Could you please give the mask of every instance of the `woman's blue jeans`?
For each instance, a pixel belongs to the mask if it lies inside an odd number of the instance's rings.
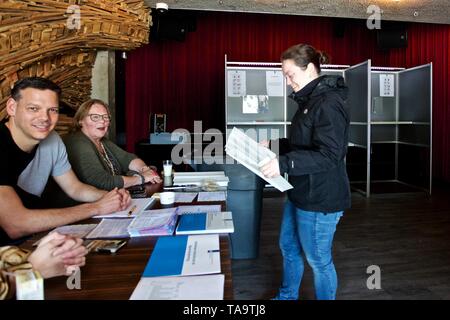
[[[283,258],[283,280],[278,294],[275,299],[286,300],[294,300],[298,299],[300,285],[304,271],[303,254],[313,271],[316,298],[322,300],[332,300],[336,298],[337,282],[337,276],[332,257],[332,247],[334,234],[339,220],[343,214],[343,211],[332,213],[326,213],[305,211],[295,207],[293,203],[287,200],[284,209],[279,243]]]

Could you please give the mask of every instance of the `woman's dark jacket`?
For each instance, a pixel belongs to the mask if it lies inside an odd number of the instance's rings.
[[[308,211],[331,212],[343,211],[351,206],[351,200],[349,182],[346,170],[345,157],[347,152],[350,118],[350,112],[346,103],[347,95],[347,88],[342,77],[330,76],[322,76],[311,82],[301,90],[289,96],[298,103],[298,109],[292,120],[291,129],[289,139],[281,139],[279,162],[281,174],[288,173],[290,183],[295,187],[288,191],[288,197],[298,208]]]

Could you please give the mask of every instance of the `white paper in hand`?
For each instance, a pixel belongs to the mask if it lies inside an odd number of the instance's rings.
[[[262,178],[276,188],[282,192],[293,188],[293,186],[281,176],[273,178],[268,178],[262,174],[259,168],[276,157],[276,154],[269,149],[260,145],[241,131],[235,127],[234,127],[229,136],[225,149],[227,154],[231,157]]]

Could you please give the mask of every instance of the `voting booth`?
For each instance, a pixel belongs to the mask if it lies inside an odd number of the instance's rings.
[[[392,192],[411,192],[423,190],[431,195],[432,183],[432,63],[408,69],[372,67],[370,59],[363,63],[345,70],[344,76],[349,89],[349,102],[351,109],[351,126],[348,152],[347,157],[347,167],[352,187],[369,197],[370,194]]]
[[[371,193],[406,192],[425,191],[431,195],[432,175],[432,63],[408,69],[376,67],[371,66],[371,59],[356,65],[321,65],[322,74],[343,76],[349,89],[348,102],[351,112],[351,119],[348,152],[346,159],[348,173],[352,189],[360,192],[369,197]],[[286,83],[281,70],[281,63],[245,62],[231,62],[225,57],[225,126],[228,132],[236,126],[258,141],[289,137],[291,120],[297,109],[297,104],[287,96],[293,91]]]

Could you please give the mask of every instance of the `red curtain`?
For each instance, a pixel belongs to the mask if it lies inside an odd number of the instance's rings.
[[[153,42],[130,53],[126,62],[126,119],[127,149],[133,152],[135,143],[141,139],[149,137],[149,113],[167,113],[167,131],[183,128],[193,131],[194,120],[202,120],[204,131],[209,128],[224,129],[225,114],[224,105],[224,55],[231,61],[277,62],[283,50],[296,43],[308,43],[328,53],[331,57],[331,63],[353,65],[371,58],[373,66],[410,67],[433,62],[433,176],[450,181],[450,124],[449,98],[450,84],[448,78],[450,74],[449,56],[450,26],[429,24],[410,24],[408,31],[408,47],[384,52],[377,48],[375,31],[367,29],[365,21],[346,19],[343,37],[334,34],[335,19],[329,18],[280,15],[212,12],[196,12],[197,27],[195,32],[188,33],[184,42],[171,41]]]

